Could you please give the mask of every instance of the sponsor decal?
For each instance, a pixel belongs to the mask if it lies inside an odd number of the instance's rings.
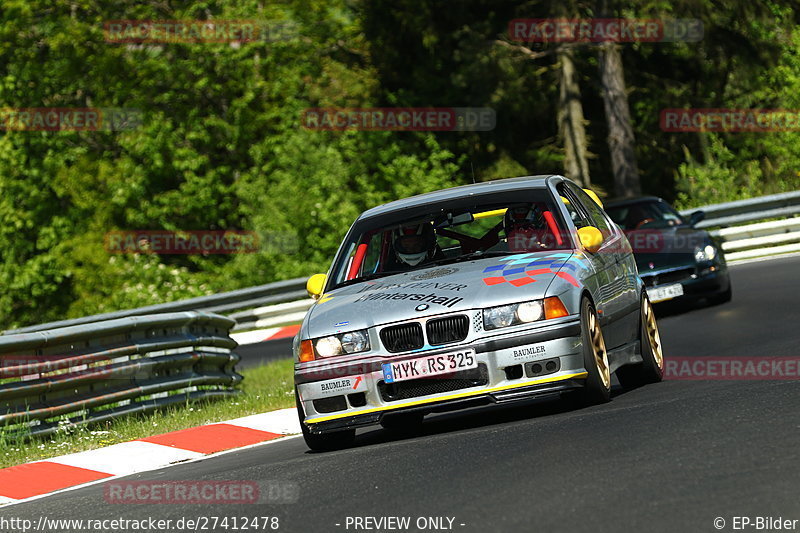
[[[318,382],[309,384],[311,388],[311,398],[334,396],[342,394],[347,394],[355,392],[365,391],[367,387],[363,376],[349,376],[327,381]]]
[[[520,347],[513,349],[513,355],[514,359],[528,359],[540,355],[546,355],[546,347],[543,345],[534,345],[530,346]]]
[[[419,293],[381,293],[362,294],[356,301],[387,300],[398,300],[419,301],[444,306],[449,308],[464,299],[462,297],[441,296],[434,293],[425,294]]]
[[[545,360],[550,360],[554,358],[578,354],[582,346],[579,338],[568,337],[532,344],[521,345],[496,351],[495,355],[497,363],[500,367],[532,362],[539,362]],[[568,365],[571,363],[564,363]]]
[[[556,275],[565,280],[577,288],[581,283],[570,273],[562,270],[566,269],[576,273],[580,265],[580,260],[567,253],[560,253],[542,257],[529,253],[524,254],[517,254],[500,258],[500,264],[486,267],[482,273],[487,275],[481,279],[488,287],[508,282],[518,288],[538,281],[536,277],[544,275]]]
[[[424,280],[431,279],[448,275],[452,274],[460,270],[456,268],[441,268],[422,273],[411,277],[411,279],[416,280]]]
[[[460,291],[469,287],[468,285],[451,283],[429,282],[407,282],[405,283],[369,283],[360,289],[358,293],[380,290],[405,289],[426,289],[441,290]]]
[[[334,328],[338,328],[343,327],[349,325],[349,321],[342,321],[334,324]]]

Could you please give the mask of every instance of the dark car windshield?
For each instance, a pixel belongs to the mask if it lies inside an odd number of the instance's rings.
[[[666,203],[661,201],[653,200],[615,206],[606,206],[605,210],[615,223],[624,230],[669,228],[673,226],[682,225],[686,223],[679,213]]]
[[[345,243],[335,261],[332,273],[333,288],[397,273],[491,256],[571,248],[571,242],[552,195],[545,189],[530,190],[488,194],[463,198],[396,211],[362,220],[352,228]]]

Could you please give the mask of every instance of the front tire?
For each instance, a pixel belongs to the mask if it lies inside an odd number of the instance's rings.
[[[732,285],[729,281],[729,283],[727,290],[719,294],[709,297],[708,300],[711,305],[718,305],[732,301]]]
[[[641,354],[643,361],[637,364],[627,365],[618,369],[616,373],[621,385],[627,389],[635,388],[650,383],[662,382],[664,370],[664,360],[659,331],[652,305],[644,293],[641,298],[640,315],[640,332],[639,337]]]
[[[608,356],[602,331],[595,308],[588,298],[583,298],[581,305],[581,321],[584,367],[588,374],[584,387],[581,393],[583,403],[591,405],[610,401],[611,380]]]
[[[309,449],[316,452],[325,452],[351,447],[355,439],[355,429],[343,430],[330,433],[318,434],[311,433],[304,422],[305,414],[296,392],[296,401],[297,411],[304,440]]]

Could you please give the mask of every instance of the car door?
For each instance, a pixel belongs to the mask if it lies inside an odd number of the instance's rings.
[[[608,314],[610,302],[608,288],[615,276],[614,269],[616,265],[614,258],[610,255],[599,250],[595,253],[585,252],[585,255],[594,267],[594,274],[590,279],[593,283],[587,284],[594,300],[595,307],[602,324]],[[576,194],[574,188],[568,187],[567,181],[557,185],[557,190],[561,197],[574,224],[577,229],[594,225],[586,209]],[[606,334],[606,343],[611,347],[610,340]]]
[[[632,295],[631,288],[627,275],[627,267],[624,259],[626,251],[629,247],[623,233],[609,218],[599,205],[585,192],[571,183],[566,183],[566,187],[578,204],[578,208],[583,211],[590,224],[598,229],[603,236],[603,242],[599,250],[594,255],[604,268],[603,284],[600,288],[604,305],[602,313],[598,311],[608,347],[613,348],[632,341],[631,332],[632,323],[630,315],[632,308]]]

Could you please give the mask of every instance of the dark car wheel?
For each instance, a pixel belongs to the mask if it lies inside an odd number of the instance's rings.
[[[663,379],[664,361],[660,336],[653,308],[647,296],[643,294],[641,298],[640,315],[640,330],[639,337],[642,359],[641,363],[623,366],[615,372],[622,386],[626,388],[634,388],[645,384],[658,382]]]
[[[578,392],[583,403],[590,404],[606,403],[610,400],[611,379],[607,352],[603,335],[594,306],[588,299],[584,298],[581,305],[581,319],[584,366],[588,373],[584,388]]]
[[[295,394],[297,410],[304,440],[310,450],[320,452],[331,451],[346,448],[353,444],[355,437],[355,429],[344,430],[330,433],[318,434],[311,433],[304,422],[305,414],[297,394]]]

